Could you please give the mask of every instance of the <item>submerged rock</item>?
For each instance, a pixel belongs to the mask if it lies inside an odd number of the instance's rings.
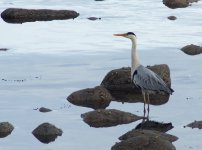
[[[61,136],[63,132],[61,131],[63,130],[59,129],[53,125],[49,123],[44,123],[38,126],[38,127],[34,129],[32,133],[40,142],[45,143],[49,143],[55,141],[55,139],[58,137],[56,136]]]
[[[130,138],[144,135],[150,137],[157,137],[161,139],[167,140],[171,142],[175,142],[174,141],[178,140],[178,137],[177,137],[173,135],[168,134],[163,132],[152,130],[151,130],[134,129],[130,131],[119,137],[119,140],[126,140]]]
[[[202,121],[195,121],[183,127],[191,127],[192,129],[195,128],[202,129]]]
[[[176,20],[178,18],[174,16],[168,16],[170,17],[166,17],[170,20]]]
[[[10,133],[11,135],[11,131],[12,132],[14,128],[13,125],[8,122],[0,122],[0,138],[3,138],[9,135]]]
[[[101,84],[103,86],[108,90],[115,99],[114,100],[122,102],[144,102],[141,90],[137,87],[134,84],[131,80],[131,68],[127,67],[129,68],[125,68],[117,69],[111,71],[106,75]],[[169,67],[165,64],[161,64],[163,65],[156,65],[147,67],[156,73],[164,80],[166,84],[170,87],[171,84],[170,73]],[[164,95],[160,94],[154,94],[156,95],[151,94],[150,97],[150,104],[155,105],[160,105],[165,103],[168,102],[169,98],[169,95],[167,94]]]
[[[151,120],[147,121],[141,123],[137,125],[135,129],[144,129],[153,130],[161,132],[166,132],[172,129],[173,128],[172,123],[164,123],[153,121],[149,121]]]
[[[195,45],[191,44],[191,45],[184,46],[184,47],[180,49],[185,53],[189,55],[197,55],[202,53],[202,47]]]
[[[39,108],[39,111],[42,112],[48,112],[53,111],[51,109],[43,107]]]
[[[5,48],[0,48],[0,51],[7,51],[9,49]]]
[[[94,21],[97,20],[101,20],[101,18],[95,17],[88,17],[87,19]]]
[[[92,127],[108,127],[115,126],[123,124],[131,123],[144,118],[128,112],[124,112],[119,110],[111,109],[106,110],[104,109],[100,109],[98,110],[97,110],[85,113],[81,115],[85,123]]]
[[[2,19],[6,22],[11,23],[22,23],[26,22],[43,21],[59,20],[72,19],[73,19],[79,16],[79,13],[76,12],[72,10],[58,10],[40,9],[29,9],[13,8],[9,8],[5,10],[1,13],[1,15]]]
[[[67,100],[71,103],[78,106],[89,107],[95,109],[104,109],[109,106],[110,103],[112,99],[113,99],[111,95],[108,91],[108,90],[101,86],[97,86],[94,88],[89,88],[81,90],[74,92],[67,97]]]
[[[176,149],[172,143],[167,140],[161,139],[160,137],[156,137],[150,136],[143,135],[134,137],[128,139],[115,144],[111,149],[112,150],[176,150]]]

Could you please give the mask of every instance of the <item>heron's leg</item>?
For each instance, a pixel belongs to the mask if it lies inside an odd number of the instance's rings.
[[[144,116],[145,118],[146,110],[145,106],[146,102],[146,99],[145,92],[142,91],[144,102]]]
[[[148,92],[147,94],[147,100],[148,106],[147,110],[148,112],[147,116],[147,120],[149,120],[149,116],[150,106],[149,108],[150,102],[150,98]]]

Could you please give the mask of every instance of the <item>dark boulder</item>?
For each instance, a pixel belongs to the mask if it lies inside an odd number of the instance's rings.
[[[40,142],[45,143],[49,143],[55,141],[55,139],[58,137],[56,136],[61,136],[63,132],[61,131],[63,130],[59,129],[53,125],[49,123],[44,123],[38,126],[38,127],[34,129],[32,133]]]
[[[134,130],[129,131],[123,135],[119,137],[119,140],[126,140],[130,138],[139,136],[144,135],[150,137],[158,137],[162,139],[167,140],[171,142],[173,142],[179,139],[177,138],[179,137],[177,137],[173,135],[158,131],[152,130],[132,129]]]
[[[3,138],[9,135],[10,133],[11,135],[11,131],[12,132],[14,128],[13,125],[8,122],[0,122],[0,138]]]
[[[202,53],[202,47],[196,45],[190,44],[192,45],[188,45],[181,48],[181,50],[185,53],[189,55],[197,55]]]
[[[159,137],[155,137],[143,135],[135,137],[133,137],[128,139],[115,144],[111,149],[112,150],[176,150],[176,149],[172,143],[167,140],[162,139]]]
[[[104,87],[109,91],[114,98],[114,100],[122,102],[132,102],[130,103],[137,102],[144,102],[141,90],[132,83],[131,78],[131,68],[127,67],[129,68],[125,68],[117,69],[111,71],[106,75],[101,84]],[[148,66],[149,70],[150,69],[159,75],[166,83],[170,88],[171,83],[169,67],[165,64],[163,64],[161,65]],[[152,95],[151,93],[150,98],[150,104],[155,105],[159,105],[164,104],[169,101],[169,96],[168,94],[162,95],[164,94],[158,94]]]
[[[101,86],[97,86],[94,88],[89,88],[81,90],[74,92],[67,97],[67,100],[71,103],[75,105],[80,106],[87,107],[95,109],[104,109],[109,106],[110,103],[112,99],[113,99],[111,95],[106,88],[105,88]]]
[[[104,109],[100,109],[98,110],[97,110],[85,113],[81,115],[85,123],[92,127],[108,127],[115,126],[123,124],[131,123],[144,118],[128,112],[124,112],[119,110],[111,109],[106,110]]]
[[[172,129],[173,128],[172,123],[164,123],[153,121],[147,120],[149,121],[141,122],[141,123],[137,125],[135,129],[142,129],[153,130],[161,132],[166,132]]]
[[[58,10],[40,9],[29,9],[13,8],[9,8],[5,10],[4,10],[1,14],[2,19],[6,22],[11,23],[22,23],[26,22],[43,21],[59,20],[72,19],[73,19],[79,16],[79,13],[76,12],[71,10]]]

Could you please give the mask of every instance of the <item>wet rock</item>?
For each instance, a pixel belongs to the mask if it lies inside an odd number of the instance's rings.
[[[0,138],[3,138],[9,135],[10,133],[11,135],[11,131],[12,132],[14,128],[13,125],[8,122],[0,122]]]
[[[163,0],[163,4],[164,4],[168,7],[173,9],[178,8],[182,8],[192,5],[189,3],[197,2],[200,0]]]
[[[186,0],[163,0],[163,4],[170,8],[174,9],[175,8],[183,8],[189,6],[189,2]]]
[[[202,129],[202,121],[195,121],[183,127],[191,127],[192,129],[195,128]]]
[[[133,137],[128,139],[115,144],[111,149],[112,150],[176,150],[176,149],[172,143],[167,140],[162,139],[159,137],[153,137],[142,135],[141,136]]]
[[[202,53],[202,47],[195,45],[191,44],[191,45],[184,46],[184,47],[180,49],[185,53],[189,55],[197,55],[201,53]]]
[[[130,123],[144,118],[128,112],[124,112],[119,110],[111,109],[106,110],[104,109],[101,109],[97,110],[85,113],[81,115],[85,123],[92,127],[109,127],[124,124]]]
[[[147,121],[141,123],[137,125],[135,129],[144,129],[153,130],[161,132],[166,132],[172,129],[173,128],[172,123],[164,123],[153,121],[149,121],[151,120]]]
[[[144,102],[141,90],[132,83],[131,78],[131,68],[127,68],[116,69],[111,71],[106,75],[101,84],[103,86],[109,91],[114,98],[114,100],[122,102]],[[169,86],[171,85],[170,72],[169,67],[165,64],[161,64],[163,65],[156,65],[147,67],[159,75]],[[169,99],[169,95],[165,94],[166,95],[161,94],[157,94],[153,95],[151,93],[150,98],[150,104],[157,105],[165,104]]]
[[[166,133],[153,130],[146,130],[138,129],[134,129],[130,131],[119,137],[119,140],[126,140],[130,138],[144,135],[150,137],[157,137],[162,139],[167,140],[171,142],[173,142],[179,139],[178,138],[178,137]]]
[[[176,20],[178,18],[174,16],[168,16],[170,17],[166,17],[170,20]]]
[[[69,19],[73,19],[79,16],[79,13],[76,12],[71,10],[58,10],[40,9],[29,9],[13,8],[9,8],[5,10],[1,13],[1,15],[2,19],[6,22],[11,23],[22,23],[26,22],[43,21],[60,20]]]
[[[97,20],[101,20],[101,18],[95,17],[88,17],[87,19],[94,21]]]
[[[51,109],[43,107],[39,108],[40,113],[41,112],[45,112],[43,113],[48,112],[53,111]]]
[[[5,48],[0,48],[0,51],[7,51],[9,49]]]
[[[67,100],[71,103],[78,106],[89,107],[95,109],[104,109],[109,106],[110,103],[112,99],[113,99],[111,95],[108,91],[108,90],[101,86],[97,86],[94,88],[89,88],[81,90],[74,92],[67,97]]]
[[[58,137],[56,136],[61,136],[63,132],[61,131],[63,130],[59,129],[53,125],[49,123],[44,123],[38,126],[38,127],[34,129],[32,133],[40,142],[45,143],[49,143],[55,141],[55,139]]]

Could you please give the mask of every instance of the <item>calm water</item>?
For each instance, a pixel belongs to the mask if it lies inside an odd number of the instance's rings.
[[[168,132],[179,137],[179,140],[174,144],[178,150],[187,150],[192,149],[197,150],[202,149],[202,145],[201,141],[202,135],[200,130],[196,129],[183,128],[183,126],[195,120],[202,120],[201,116],[202,98],[202,82],[201,55],[195,56],[187,56],[178,49],[188,44],[193,44],[202,45],[201,37],[202,33],[202,2],[195,3],[189,8],[171,10],[163,5],[161,0],[144,0],[140,1],[136,0],[106,0],[101,2],[97,2],[92,0],[76,0],[72,1],[58,0],[35,0],[31,1],[21,0],[0,0],[0,12],[9,7],[36,8],[63,9],[70,9],[75,10],[80,13],[80,16],[74,20],[69,20],[45,22],[39,22],[19,24],[8,24],[0,19],[0,48],[8,47],[10,51],[0,52],[0,67],[1,71],[0,78],[8,81],[0,80],[0,122],[5,121],[11,122],[16,128],[11,135],[0,140],[0,150],[33,150],[37,149],[50,150],[58,149],[63,150],[67,149],[74,150],[107,150],[118,141],[119,136],[135,127],[140,122],[114,127],[97,129],[91,128],[82,121],[79,115],[92,109],[79,107],[72,105],[66,101],[66,97],[74,91],[85,88],[92,87],[99,85],[104,77],[110,70],[126,66],[130,66],[130,51],[131,43],[127,39],[112,37],[112,33],[120,33],[130,31],[135,32],[138,38],[138,46],[141,63],[145,65],[151,65],[164,63],[168,64],[171,70],[172,86],[175,92],[167,104],[160,106],[152,106],[150,114],[152,120],[167,122],[172,122],[175,128]],[[41,144],[31,133],[33,129],[43,122],[50,122],[63,130],[63,135],[50,144]],[[142,116],[143,104],[138,103],[134,104],[124,104],[112,102],[109,107],[131,112]],[[53,109],[54,111],[44,114],[38,112],[32,109],[43,106]],[[101,17],[103,20],[93,21],[85,19],[91,16]],[[175,21],[171,21],[166,18],[171,15],[175,15],[178,19]],[[15,80],[23,80],[23,82],[18,82]]]

